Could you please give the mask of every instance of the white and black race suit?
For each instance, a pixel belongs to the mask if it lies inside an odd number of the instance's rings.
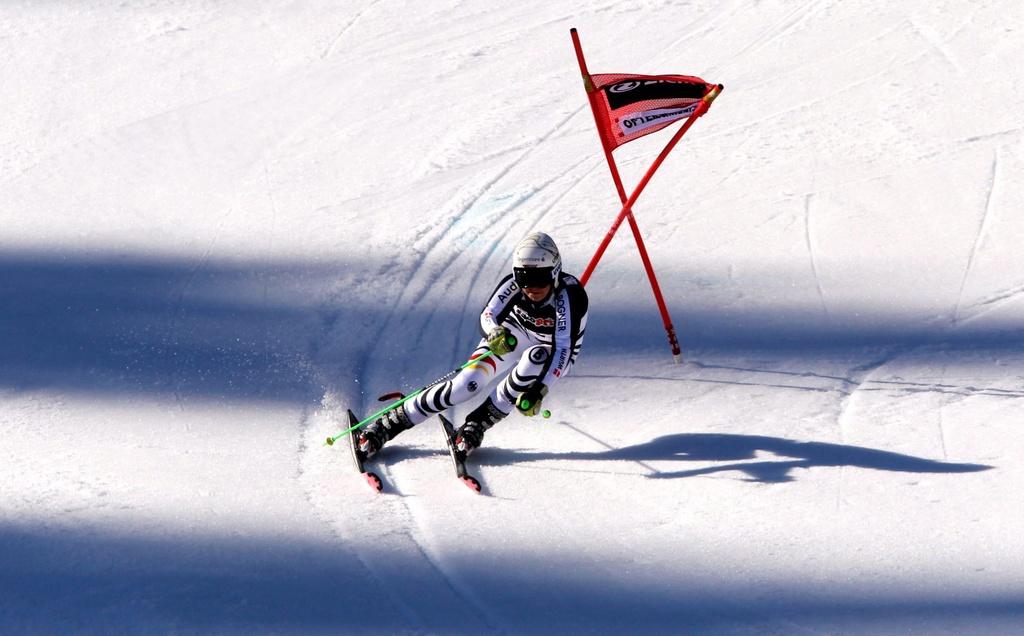
[[[536,383],[542,383],[550,389],[569,373],[580,352],[587,321],[588,297],[581,283],[572,275],[560,273],[558,283],[545,300],[535,303],[525,296],[510,274],[497,285],[480,315],[480,332],[485,335],[498,326],[504,326],[518,340],[515,349],[506,355],[481,357],[489,351],[486,339],[482,339],[470,357],[470,364],[450,380],[433,385],[405,405],[411,424],[416,424],[455,405],[472,399],[497,380],[501,379],[491,393],[492,403],[505,414],[511,412],[518,397]]]

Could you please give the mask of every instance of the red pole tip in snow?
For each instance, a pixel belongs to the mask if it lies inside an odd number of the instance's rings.
[[[673,325],[670,324],[666,326],[666,330],[672,353],[675,363],[678,364],[682,363],[681,350]]]

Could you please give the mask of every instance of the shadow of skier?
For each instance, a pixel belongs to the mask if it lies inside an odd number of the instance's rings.
[[[988,470],[991,466],[978,464],[945,462],[863,447],[821,442],[806,442],[774,437],[728,434],[676,434],[657,438],[649,442],[608,451],[560,453],[526,452],[494,448],[482,449],[477,459],[483,463],[498,464],[526,461],[555,460],[581,460],[647,462],[724,462],[709,466],[669,472],[656,472],[648,476],[657,479],[674,479],[734,471],[746,474],[749,481],[765,483],[783,483],[793,481],[792,470],[802,468],[847,466],[895,472],[916,473],[967,473]]]

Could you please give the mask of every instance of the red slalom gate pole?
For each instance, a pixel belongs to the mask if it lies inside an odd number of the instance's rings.
[[[691,116],[675,134],[653,163],[630,196],[625,202],[618,216],[606,235],[583,275],[584,282],[590,275],[606,249],[612,238],[625,218],[632,215],[632,206],[649,182],[654,173],[660,166],[670,152],[699,116],[703,115],[721,88],[716,88],[709,93]]]
[[[628,219],[631,230],[652,288],[669,342],[675,362],[681,362],[681,351],[670,315],[638,226],[632,212],[632,207],[654,173],[695,120],[704,114],[721,89],[720,85],[708,93],[694,112],[670,141],[648,170],[631,196],[627,197],[618,169],[604,135],[599,135],[611,174],[623,207],[612,226],[602,241],[583,274],[580,283],[586,284],[618,229],[624,219]],[[596,125],[600,128],[596,91],[587,68],[577,30],[573,27],[570,32],[586,90]]]

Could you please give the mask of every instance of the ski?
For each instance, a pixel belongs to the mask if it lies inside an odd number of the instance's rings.
[[[474,477],[468,473],[465,464],[465,453],[458,450],[455,444],[455,439],[456,435],[454,426],[444,415],[440,414],[438,416],[440,420],[447,444],[455,469],[457,477],[468,487],[478,493],[482,491],[481,483]]]
[[[465,464],[466,455],[455,447],[456,434],[454,425],[442,414],[438,414],[449,452],[455,468],[456,474],[460,481],[475,492],[482,493],[482,487],[479,481],[468,473]],[[365,471],[362,462],[362,453],[358,450],[355,440],[355,431],[351,431],[353,450],[356,463],[360,470],[365,475],[370,484],[380,491],[382,486],[379,477],[374,473]],[[391,392],[377,398],[381,401],[401,400],[406,396],[401,392]],[[349,411],[351,422],[350,426],[354,426],[357,422],[353,413]]]
[[[358,448],[358,429],[354,429],[349,432],[350,445],[354,462],[357,469],[363,476],[371,487],[378,493],[383,490],[383,483],[379,476],[375,473],[365,468],[366,455]],[[360,421],[349,408],[348,413],[350,426],[355,426]]]

